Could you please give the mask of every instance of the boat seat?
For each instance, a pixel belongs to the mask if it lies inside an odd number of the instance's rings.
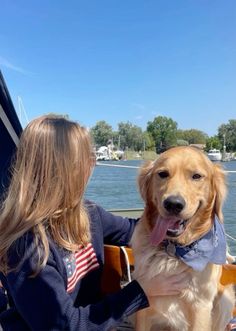
[[[105,261],[104,266],[102,277],[102,285],[101,283],[102,292],[104,295],[116,292],[121,289],[122,285],[122,281],[127,267],[125,256],[123,252],[119,246],[108,245],[104,245],[104,257]],[[132,249],[128,247],[124,247],[129,259],[130,266],[133,267],[134,265],[134,257],[133,259]]]
[[[125,255],[119,246],[108,245],[104,245],[104,253],[105,261],[103,273],[102,278],[102,292],[104,295],[116,292],[122,288],[122,281],[126,272],[127,265],[126,262]],[[236,265],[232,264],[224,264],[221,279],[220,281],[223,286],[227,285],[232,284],[236,285]],[[129,263],[132,268],[134,265],[134,259],[131,248],[125,247],[125,250],[129,258]],[[234,316],[236,316],[236,308],[234,311]]]

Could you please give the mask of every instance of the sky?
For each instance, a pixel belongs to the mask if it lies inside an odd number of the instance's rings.
[[[236,119],[236,0],[72,0],[68,1],[48,0],[35,1],[29,0],[0,0],[1,15],[0,24],[0,66],[17,112],[22,114],[22,126],[26,125],[26,117],[30,120],[43,114],[51,112],[66,114],[72,119],[88,127],[94,126],[97,121],[104,120],[117,131],[117,123],[129,121],[145,130],[148,122],[159,116],[166,116],[177,122],[179,130],[198,129],[211,136],[217,134],[219,125],[226,124],[231,119]],[[28,116],[23,116],[24,109]]]

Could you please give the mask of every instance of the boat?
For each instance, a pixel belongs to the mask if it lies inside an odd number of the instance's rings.
[[[233,153],[229,153],[225,152],[226,153],[222,153],[222,157],[221,161],[224,162],[232,161],[234,158],[234,157]]]
[[[0,148],[1,152],[0,165],[0,198],[6,189],[10,179],[9,169],[12,157],[18,143],[22,128],[13,104],[1,71],[0,72]],[[107,294],[116,291],[120,286],[124,273],[129,273],[130,269],[134,263],[132,252],[131,248],[126,248],[122,249],[117,246],[107,245],[109,246],[104,246],[105,259],[105,263],[103,277],[103,292]],[[221,281],[222,285],[229,284],[236,284],[236,265],[230,264],[224,266]],[[109,210],[117,215],[132,217],[138,218],[142,213],[142,209],[122,209],[120,210]],[[124,165],[120,165],[120,167],[125,167]]]
[[[208,151],[207,155],[211,161],[221,161],[222,159],[222,152],[221,154],[220,150],[216,149],[212,149]]]
[[[111,158],[108,147],[106,146],[101,146],[96,152],[96,161],[109,161]]]
[[[0,162],[0,197],[4,192],[9,182],[10,177],[9,170],[10,163],[16,147],[18,143],[20,135],[22,131],[22,127],[19,120],[12,101],[1,71],[0,72],[0,149],[1,153]]]
[[[101,146],[96,152],[95,150],[96,157],[96,161],[117,161],[123,158],[124,152],[119,150],[115,151],[109,147],[109,145],[107,146]]]

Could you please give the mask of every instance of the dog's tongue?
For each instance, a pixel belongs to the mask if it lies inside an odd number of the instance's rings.
[[[160,216],[159,216],[153,229],[151,234],[150,241],[151,239],[151,244],[156,246],[160,244],[166,236],[167,230],[172,227],[175,222],[176,224],[176,219],[170,219],[172,218],[166,219],[168,218],[163,218]]]

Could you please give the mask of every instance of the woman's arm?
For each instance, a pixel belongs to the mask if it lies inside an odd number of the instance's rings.
[[[5,310],[6,310],[7,306],[7,299],[4,288],[3,287],[1,281],[0,284],[0,313]]]
[[[139,219],[127,218],[122,217],[114,215],[110,212],[107,211],[101,207],[95,204],[88,204],[88,209],[91,219],[96,221],[100,220],[103,231],[104,243],[107,244],[122,246],[123,245],[128,245],[130,241],[132,235],[136,224]]]
[[[117,325],[122,316],[131,314],[140,309],[148,306],[148,301],[142,289],[138,283],[134,281],[116,294],[107,296],[105,299],[96,304],[92,304],[85,307],[75,307],[72,299],[65,289],[64,279],[55,267],[55,261],[49,261],[45,268],[34,278],[29,278],[26,272],[10,273],[6,279],[10,294],[15,304],[18,311],[30,329],[34,331],[50,330],[69,330],[73,331],[96,330],[106,330]],[[1,321],[3,328],[6,324],[9,328],[9,320],[4,320],[4,313],[1,317]],[[92,291],[92,287],[87,290]],[[11,329],[6,327],[6,330]]]

